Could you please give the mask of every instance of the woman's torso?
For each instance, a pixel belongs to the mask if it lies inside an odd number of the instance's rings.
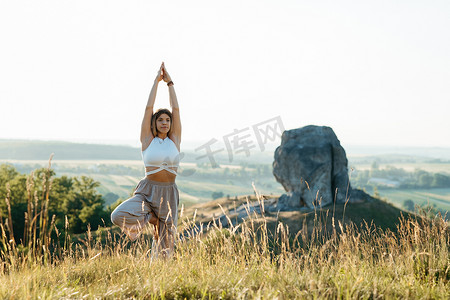
[[[164,170],[162,170],[157,173],[151,174],[146,176],[149,180],[161,182],[175,182],[176,176],[175,174],[169,173],[171,172]],[[149,171],[157,169],[157,167],[145,167],[146,171]],[[177,171],[176,168],[172,168],[176,171]]]
[[[154,137],[147,148],[142,151],[142,155],[145,166],[146,173],[152,171],[159,170],[157,169],[164,168],[152,174],[146,174],[146,177],[150,180],[161,182],[174,182],[177,175],[167,169],[177,172],[179,163],[179,147],[167,136],[164,140],[158,137]]]

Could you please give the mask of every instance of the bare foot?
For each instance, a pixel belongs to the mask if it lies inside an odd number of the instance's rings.
[[[141,232],[135,228],[128,230],[125,232],[127,236],[128,236],[131,241],[135,241],[139,236]]]
[[[150,213],[151,215],[149,222],[150,224],[157,225],[158,221],[158,218],[152,213]]]

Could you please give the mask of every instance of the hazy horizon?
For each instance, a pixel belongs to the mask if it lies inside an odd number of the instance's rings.
[[[136,148],[140,148],[140,142],[137,138],[136,140],[130,139],[70,139],[48,138],[42,138],[38,139],[32,138],[6,138],[0,137],[0,141],[4,140],[5,141],[24,141],[59,142],[65,142],[83,144],[115,145],[120,146],[128,146]],[[347,144],[347,146],[352,147],[362,147],[391,148],[435,148],[450,149],[450,146],[428,145],[412,144],[408,145],[386,144],[371,144]],[[207,142],[207,139],[203,140],[190,140],[182,139],[182,146],[190,148],[197,147]],[[276,147],[281,144],[281,139],[276,142],[266,143],[267,148],[271,148]],[[217,144],[225,145],[223,141],[218,140]]]
[[[390,155],[394,154],[418,156],[441,159],[450,159],[450,147],[428,146],[410,146],[388,145],[368,145],[348,144],[346,145],[341,142],[341,144],[348,156],[361,156],[384,155]],[[64,142],[82,144],[107,145],[132,147],[138,149],[140,146],[139,141],[127,140],[72,140],[50,139],[6,139],[0,138],[0,142],[5,141],[53,142]],[[266,143],[263,151],[257,147],[255,147],[249,150],[251,154],[260,153],[272,154],[281,143],[280,138],[275,142]],[[193,152],[198,152],[199,156],[200,156],[202,150],[195,151],[195,149],[205,144],[206,141],[196,141],[182,140],[182,151]],[[227,154],[226,147],[223,141],[217,141],[215,147],[224,149],[222,156]],[[242,158],[246,154],[241,153],[239,156]],[[233,155],[237,155],[235,150]]]

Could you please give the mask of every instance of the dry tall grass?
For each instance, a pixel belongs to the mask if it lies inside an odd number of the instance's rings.
[[[211,298],[237,299],[244,298],[288,299],[295,298],[438,298],[450,298],[449,235],[448,225],[439,215],[432,219],[421,217],[400,219],[397,233],[380,229],[368,224],[362,229],[351,224],[347,226],[336,220],[331,231],[325,229],[319,215],[312,230],[305,227],[294,236],[283,223],[278,223],[275,231],[268,230],[268,224],[264,214],[249,213],[249,217],[236,226],[222,228],[218,223],[198,224],[193,217],[182,217],[175,252],[171,259],[151,261],[150,257],[151,243],[149,230],[135,242],[130,242],[113,228],[103,228],[92,234],[89,230],[80,243],[74,243],[67,235],[62,242],[55,238],[55,227],[46,213],[46,194],[30,197],[34,204],[27,213],[27,237],[23,243],[18,243],[9,237],[10,229],[1,224],[1,237],[0,297],[22,299],[33,298],[103,298],[107,299],[134,298],[156,299]]]

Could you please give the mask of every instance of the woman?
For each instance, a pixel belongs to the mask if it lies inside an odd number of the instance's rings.
[[[157,75],[150,93],[142,123],[140,140],[142,145],[142,157],[145,165],[146,175],[138,184],[132,197],[121,204],[112,212],[111,217],[112,222],[120,227],[131,240],[135,240],[148,222],[155,226],[155,232],[152,249],[152,257],[156,257],[160,252],[166,257],[172,253],[174,244],[178,215],[179,193],[175,181],[179,164],[179,159],[181,136],[181,124],[178,104],[172,80],[165,67],[163,62]],[[166,109],[160,109],[153,114],[153,110],[158,85],[161,80],[167,83],[169,91],[171,110]]]

